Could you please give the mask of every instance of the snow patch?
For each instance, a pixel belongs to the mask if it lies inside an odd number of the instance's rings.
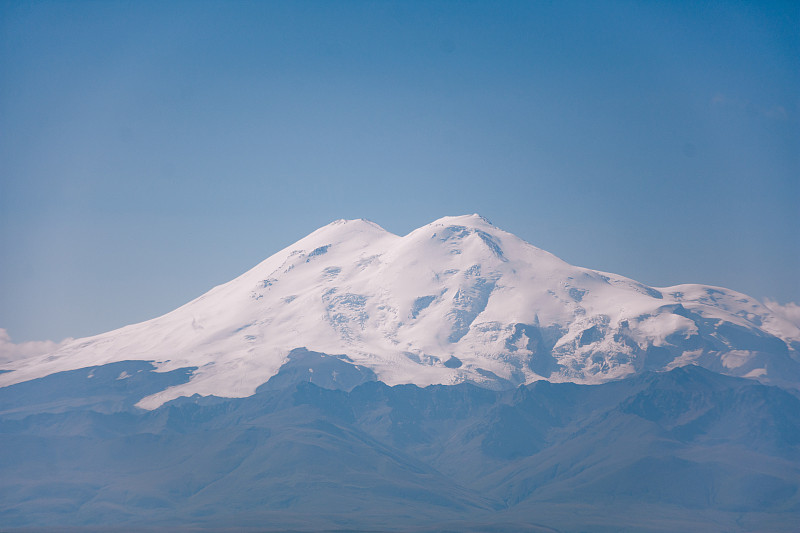
[[[422,386],[470,381],[491,388],[509,388],[538,379],[597,384],[648,368],[661,369],[695,363],[738,375],[753,369],[745,342],[765,347],[758,358],[783,358],[756,376],[772,381],[800,382],[798,306],[761,302],[725,288],[698,285],[652,288],[622,276],[573,266],[474,215],[443,218],[399,237],[366,220],[335,221],[271,256],[246,273],[163,316],[89,338],[59,343],[13,344],[3,329],[0,333],[0,387],[60,372],[126,360],[159,361],[156,372],[195,367],[190,380],[143,399],[139,406],[152,409],[171,399],[195,394],[234,397],[248,396],[278,372],[292,351],[301,346],[318,353],[347,354],[351,364],[367,369],[387,384],[413,383]],[[771,368],[782,368],[782,376],[770,375]]]

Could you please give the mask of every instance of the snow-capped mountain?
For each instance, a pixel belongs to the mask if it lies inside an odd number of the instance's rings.
[[[602,383],[647,370],[666,370],[694,363],[720,373],[796,388],[800,382],[800,329],[750,297],[728,289],[699,285],[653,288],[621,276],[573,266],[496,227],[478,215],[443,218],[400,237],[367,220],[336,220],[265,260],[250,271],[159,318],[67,344],[55,352],[2,365],[1,387],[69,370],[128,360],[154,361],[160,372],[196,367],[190,380],[144,398],[138,406],[151,409],[173,399],[194,394],[244,398],[276,375],[296,348],[337,355],[390,385],[409,383],[419,385],[469,383],[500,390],[543,379],[555,382]],[[336,383],[336,370],[327,380]],[[315,368],[308,368],[312,382]]]

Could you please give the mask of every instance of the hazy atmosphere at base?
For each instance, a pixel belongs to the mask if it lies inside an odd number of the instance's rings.
[[[22,1],[0,0],[0,531],[22,533],[169,531],[305,532],[658,533],[686,532],[797,533],[800,498],[800,2],[558,1]]]
[[[398,236],[445,216],[478,212],[502,228],[572,264],[621,274],[655,287],[687,283],[716,285],[784,303],[800,301],[800,34],[800,5],[796,2],[657,2],[168,2],[5,2],[0,3],[0,323],[16,342],[92,335],[158,316],[241,274],[277,251],[336,219],[368,218]]]

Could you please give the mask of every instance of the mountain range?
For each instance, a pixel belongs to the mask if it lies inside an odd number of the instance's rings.
[[[126,360],[154,361],[160,372],[196,366],[190,381],[143,398],[139,406],[151,409],[176,398],[193,394],[246,397],[277,373],[294,348],[344,356],[385,383],[426,385],[470,382],[490,389],[507,389],[539,380],[597,384],[649,370],[666,370],[695,363],[716,372],[796,388],[800,382],[800,329],[749,296],[722,288],[694,284],[654,288],[617,275],[576,267],[495,227],[478,215],[441,218],[400,238],[365,220],[335,221],[272,256],[243,275],[158,318],[66,344],[56,352],[3,364],[0,387],[53,373]]]
[[[443,218],[400,237],[366,220],[337,221],[296,242],[235,279],[156,319],[64,344],[52,352],[0,364],[0,529],[33,531],[63,528],[139,530],[192,529],[274,531],[368,530],[391,531],[793,531],[800,515],[800,327],[753,298],[729,289],[702,285],[651,287],[622,276],[574,266],[495,227],[478,215]]]

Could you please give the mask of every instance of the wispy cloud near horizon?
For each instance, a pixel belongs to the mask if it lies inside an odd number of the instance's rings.
[[[780,317],[800,328],[800,305],[793,302],[789,302],[785,304],[781,304],[768,298],[764,300],[764,305]]]
[[[65,344],[73,340],[71,337],[58,342],[49,340],[39,341],[29,341],[18,343],[14,343],[6,329],[0,327],[0,363],[3,363],[40,355],[52,352],[58,349]]]
[[[768,106],[758,105],[748,100],[734,97],[721,93],[717,93],[712,97],[711,102],[712,106],[717,107],[725,107],[738,109],[770,119],[784,121],[790,120],[791,116],[786,107],[782,105],[774,105]]]

